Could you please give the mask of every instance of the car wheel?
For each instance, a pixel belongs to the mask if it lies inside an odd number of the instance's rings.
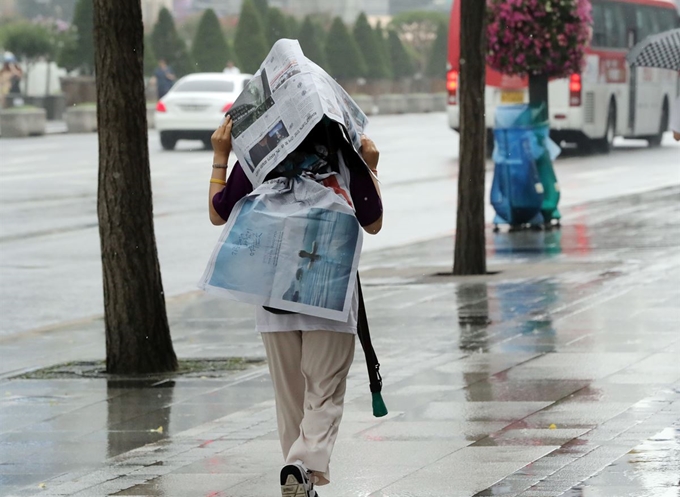
[[[160,139],[161,145],[164,150],[174,150],[177,143],[178,139],[175,135],[170,132],[162,131],[160,134]]]
[[[601,153],[608,154],[613,148],[613,144],[616,133],[616,109],[614,104],[610,101],[608,112],[607,123],[604,136],[599,139],[593,140],[594,148]]]
[[[648,143],[650,147],[656,147],[660,146],[663,138],[663,135],[668,128],[669,124],[669,111],[668,104],[667,100],[664,100],[661,117],[660,125],[659,129],[659,133],[648,138]]]

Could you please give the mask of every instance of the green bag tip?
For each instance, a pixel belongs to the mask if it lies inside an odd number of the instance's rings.
[[[372,403],[373,413],[374,417],[382,417],[388,414],[388,412],[380,392],[372,393]]]

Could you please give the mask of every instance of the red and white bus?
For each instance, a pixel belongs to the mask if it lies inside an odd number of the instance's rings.
[[[558,79],[549,81],[549,104],[551,135],[557,143],[564,141],[587,145],[592,144],[602,151],[609,152],[615,136],[646,138],[651,145],[658,145],[664,132],[668,127],[672,103],[680,91],[677,72],[652,68],[630,68],[626,61],[626,55],[629,49],[647,36],[680,26],[680,18],[672,0],[592,0],[593,31],[591,45],[586,52],[584,68],[580,74],[572,74],[570,78]],[[496,105],[528,102],[527,80],[501,74],[487,67],[485,96],[486,102],[486,124],[489,134],[494,124]],[[460,43],[460,0],[454,0],[451,15],[447,82],[449,126],[455,130],[459,129],[458,83]],[[488,143],[492,145],[493,139],[490,133]]]

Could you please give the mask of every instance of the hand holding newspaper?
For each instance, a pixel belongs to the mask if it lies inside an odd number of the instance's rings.
[[[233,148],[248,178],[255,187],[259,186],[270,171],[290,153],[296,149],[315,125],[325,116],[338,123],[344,128],[353,147],[358,152],[361,146],[361,136],[367,123],[367,117],[340,85],[321,68],[305,56],[296,40],[282,39],[276,42],[260,68],[246,85],[228,113],[234,121],[232,133]]]
[[[362,231],[352,209],[348,185],[348,167],[342,153],[338,151],[339,171],[320,177],[301,176],[264,181],[268,174],[299,146],[324,116],[340,125],[351,148],[360,158],[361,138],[367,122],[366,116],[346,92],[326,72],[304,56],[296,40],[278,40],[259,70],[248,83],[228,113],[233,118],[232,145],[244,171],[255,190],[235,205],[199,285],[203,289],[216,292],[236,300],[339,321],[347,321],[356,284],[356,278],[362,242]]]

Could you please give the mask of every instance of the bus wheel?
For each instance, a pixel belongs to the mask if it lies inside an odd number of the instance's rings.
[[[668,104],[667,100],[664,100],[661,117],[660,123],[659,134],[648,137],[648,143],[650,147],[657,147],[661,145],[662,140],[664,132],[668,129],[669,123],[669,111]]]
[[[614,140],[616,133],[616,109],[612,101],[610,102],[609,107],[606,127],[604,136],[599,139],[593,140],[594,148],[599,152],[607,154],[612,150]]]

